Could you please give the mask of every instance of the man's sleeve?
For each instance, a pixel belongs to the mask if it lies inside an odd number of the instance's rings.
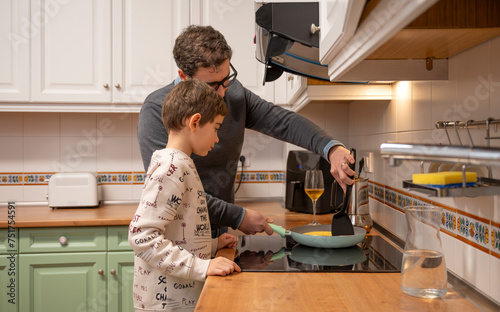
[[[290,111],[266,101],[254,94],[245,88],[245,96],[248,104],[247,109],[246,127],[260,132],[280,140],[299,146],[323,156],[328,161],[328,152],[331,147],[338,145],[344,145],[340,142],[333,139],[322,129],[306,118],[294,112]]]

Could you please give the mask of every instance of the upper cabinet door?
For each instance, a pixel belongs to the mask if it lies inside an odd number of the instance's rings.
[[[32,100],[44,102],[110,102],[111,96],[111,0],[79,0],[67,1],[31,0],[32,78]]]
[[[29,1],[9,0],[0,1],[0,97],[0,101],[29,101],[29,47],[31,35],[29,21]]]
[[[142,103],[148,94],[172,82],[177,76],[177,68],[172,53],[174,43],[177,36],[189,23],[189,1],[181,0],[170,1],[160,0],[113,0],[113,82],[111,87],[113,91],[113,102]]]
[[[210,25],[223,34],[226,40],[233,50],[233,54],[231,62],[238,72],[238,80],[247,88],[264,99],[269,101],[274,102],[274,87],[273,83],[267,83],[263,86],[264,73],[265,65],[257,61],[255,57],[255,53],[256,47],[254,43],[255,31],[255,6],[254,1],[220,1],[198,0],[192,2],[192,24]]]

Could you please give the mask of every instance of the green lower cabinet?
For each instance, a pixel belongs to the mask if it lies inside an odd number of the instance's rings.
[[[69,311],[82,312],[107,311],[106,266],[106,252],[82,253],[20,254],[19,259],[19,294],[21,298],[19,305],[19,311],[28,312],[65,312]]]
[[[108,252],[108,312],[133,312],[134,310],[133,306],[132,293],[134,270],[134,253],[130,251],[128,252]]]
[[[17,254],[12,255],[0,255],[0,311],[5,312],[17,312],[18,302],[19,300],[17,284],[19,283],[17,273],[18,273],[17,266]]]

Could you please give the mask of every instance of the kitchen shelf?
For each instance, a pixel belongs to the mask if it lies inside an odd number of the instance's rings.
[[[480,177],[474,186],[463,187],[443,188],[439,188],[426,185],[415,184],[408,180],[403,181],[403,188],[404,188],[424,193],[434,197],[472,197],[492,195],[496,195],[500,194],[500,180],[492,179],[488,178]]]
[[[461,146],[441,145],[394,143],[383,143],[380,147],[381,157],[389,159],[389,165],[396,166],[401,164],[402,160],[413,160],[420,161],[458,163],[463,165],[462,170],[465,176],[467,166],[500,166],[500,148],[484,147],[469,147]],[[473,186],[461,186],[446,188],[440,188],[411,183],[413,182],[409,180],[403,181],[403,187],[412,190],[420,192],[436,197],[458,197],[465,196],[470,197],[496,195],[500,195],[500,180],[492,179],[490,170],[488,178],[484,177],[479,177],[477,183]]]
[[[488,147],[473,147],[449,145],[411,144],[413,143],[383,143],[380,147],[381,156],[385,158],[389,158],[391,165],[399,165],[401,160],[410,160],[431,161],[457,163],[468,165],[481,166],[496,166],[500,167],[500,148]]]

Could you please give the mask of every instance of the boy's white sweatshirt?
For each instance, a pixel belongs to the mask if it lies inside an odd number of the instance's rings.
[[[129,226],[129,242],[135,253],[133,299],[136,311],[150,311],[193,310],[201,293],[212,252],[211,230],[204,189],[192,159],[184,153],[175,149],[167,148],[155,152],[151,160],[138,209]]]

